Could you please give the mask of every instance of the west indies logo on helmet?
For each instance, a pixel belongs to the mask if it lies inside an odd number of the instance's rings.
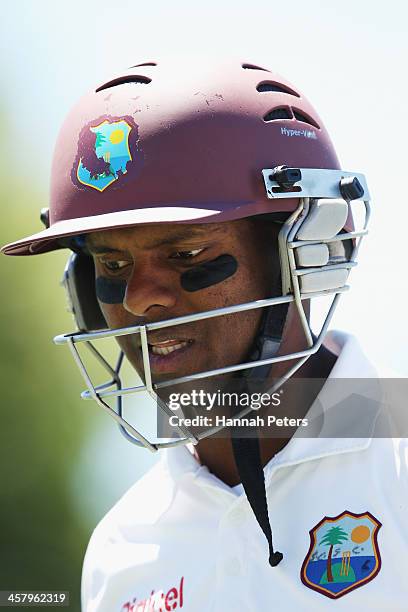
[[[81,129],[78,141],[78,152],[73,165],[71,176],[73,183],[79,186],[90,187],[101,192],[110,186],[114,187],[121,187],[129,169],[129,177],[134,178],[135,170],[139,170],[143,159],[142,152],[137,149],[138,131],[137,127],[132,116],[122,117],[115,117],[104,115],[90,122]]]

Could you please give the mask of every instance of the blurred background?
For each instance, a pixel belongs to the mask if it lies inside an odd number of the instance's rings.
[[[363,244],[358,267],[352,274],[352,291],[343,297],[331,326],[356,333],[370,355],[403,376],[408,376],[408,329],[406,323],[406,273],[403,266],[408,216],[404,185],[407,135],[406,103],[408,92],[406,76],[408,4],[401,0],[330,3],[316,0],[229,2],[137,1],[75,0],[56,2],[49,0],[21,0],[3,5],[0,29],[2,94],[0,104],[1,155],[0,172],[1,208],[0,239],[1,245],[40,230],[39,209],[46,206],[52,149],[62,119],[79,96],[121,68],[169,54],[177,56],[176,63],[198,56],[233,56],[279,71],[300,88],[316,107],[332,137],[344,169],[365,172],[373,199],[373,216],[369,236]],[[155,460],[147,451],[139,451],[121,437],[112,421],[92,403],[78,399],[83,385],[67,348],[52,345],[54,335],[74,329],[59,282],[68,253],[62,251],[29,258],[0,258],[1,289],[0,316],[0,374],[2,387],[0,449],[1,502],[0,509],[0,589],[58,589],[71,591],[71,610],[80,610],[79,591],[82,560],[92,529],[119,497]]]

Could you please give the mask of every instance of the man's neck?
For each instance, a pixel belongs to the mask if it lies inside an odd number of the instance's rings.
[[[205,438],[195,446],[195,454],[200,463],[207,466],[212,473],[229,486],[236,486],[240,481],[234,458],[230,437]],[[336,356],[322,345],[318,352],[310,358],[298,371],[295,375],[296,378],[312,378],[320,382],[313,386],[314,397],[309,396],[306,402],[300,394],[293,394],[290,400],[290,414],[302,418],[307,412],[331,371],[336,361]],[[261,459],[264,466],[280,451],[285,447],[292,436],[283,438],[267,437],[260,438]]]

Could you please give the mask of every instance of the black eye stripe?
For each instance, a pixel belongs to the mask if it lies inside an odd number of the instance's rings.
[[[238,262],[234,257],[228,254],[223,254],[215,259],[205,263],[199,264],[193,267],[181,274],[180,279],[181,286],[185,291],[194,292],[212,286],[221,282],[234,275],[238,268]],[[106,304],[122,304],[125,298],[127,283],[124,279],[111,278],[100,276],[96,278],[95,285],[96,295],[99,300]]]
[[[237,260],[232,256],[228,254],[223,254],[215,259],[205,263],[199,264],[191,268],[182,274],[180,279],[182,288],[187,291],[192,292],[206,288],[221,282],[232,276],[236,271],[238,267]]]
[[[122,304],[125,296],[127,283],[124,279],[109,278],[101,276],[96,278],[95,286],[96,296],[102,302],[108,304]]]

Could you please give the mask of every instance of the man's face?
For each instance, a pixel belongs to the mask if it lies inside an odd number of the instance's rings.
[[[272,288],[276,280],[277,260],[272,255],[276,235],[266,231],[263,225],[246,219],[227,223],[186,225],[176,224],[151,225],[97,232],[88,236],[87,245],[94,257],[98,299],[109,328],[117,328],[160,321],[264,298],[272,296]],[[247,359],[262,315],[262,309],[257,309],[148,332],[150,365],[154,382],[239,363]],[[139,374],[144,372],[140,339],[138,333],[118,338],[122,349]]]

